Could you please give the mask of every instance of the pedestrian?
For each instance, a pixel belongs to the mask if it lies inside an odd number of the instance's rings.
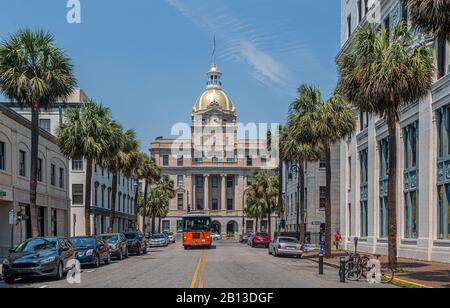
[[[335,240],[336,250],[339,250],[340,248],[340,242],[342,238],[342,237],[339,231],[337,231],[335,235]]]

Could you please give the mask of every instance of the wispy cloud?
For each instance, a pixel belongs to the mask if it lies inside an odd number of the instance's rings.
[[[298,52],[309,54],[310,52],[298,42],[291,39],[296,36],[294,30],[283,24],[278,25],[276,32],[265,31],[260,29],[255,29],[248,20],[238,17],[224,5],[218,5],[219,1],[197,1],[165,0],[181,14],[199,27],[217,36],[222,43],[223,48],[220,49],[219,57],[225,60],[232,60],[247,64],[250,74],[257,80],[266,85],[279,87],[283,88],[289,85],[291,71],[281,60],[283,53]]]

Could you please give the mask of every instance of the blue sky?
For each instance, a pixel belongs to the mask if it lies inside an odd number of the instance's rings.
[[[70,24],[66,22],[67,0],[0,0],[0,38],[4,39],[10,34],[21,28],[44,29],[54,34],[57,43],[73,60],[79,85],[92,98],[111,108],[114,116],[126,127],[136,129],[143,150],[147,149],[150,142],[157,136],[169,136],[172,125],[178,122],[190,123],[191,109],[196,99],[204,90],[206,79],[205,73],[211,64],[212,38],[216,35],[217,45],[217,62],[223,73],[223,86],[236,105],[240,122],[276,123],[285,122],[288,106],[295,96],[299,83],[319,84],[326,96],[332,91],[337,79],[334,58],[339,49],[339,1],[295,0],[149,0],[114,1],[102,0],[81,0],[81,24]]]

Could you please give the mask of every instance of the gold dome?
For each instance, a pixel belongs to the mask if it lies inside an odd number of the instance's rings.
[[[219,89],[212,88],[205,91],[197,100],[192,110],[195,112],[208,109],[212,105],[217,104],[221,108],[226,111],[234,112],[235,108],[231,100],[226,93]]]

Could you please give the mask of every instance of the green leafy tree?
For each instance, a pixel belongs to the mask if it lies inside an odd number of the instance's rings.
[[[30,209],[31,231],[33,238],[39,235],[36,204],[37,192],[39,132],[39,116],[41,108],[50,108],[57,100],[66,98],[73,92],[76,82],[71,61],[60,48],[55,46],[54,39],[49,33],[42,31],[21,30],[0,44],[0,91],[9,98],[18,102],[23,106],[31,108],[31,154],[30,177]]]
[[[85,192],[84,199],[85,209],[85,231],[86,235],[91,235],[91,220],[90,222],[91,211],[92,168],[94,163],[117,153],[118,146],[117,141],[118,130],[117,129],[117,123],[112,120],[110,116],[110,110],[99,105],[92,101],[86,101],[78,108],[74,108],[68,109],[65,113],[65,122],[56,130],[57,142],[62,153],[70,159],[86,159]]]
[[[255,226],[256,233],[260,230],[258,224],[260,219],[262,219],[263,215],[264,201],[262,201],[254,196],[254,193],[249,192],[246,197],[246,207],[244,208],[244,212],[246,216],[250,218],[255,219],[256,223]]]
[[[392,267],[397,268],[397,206],[396,202],[397,186],[397,130],[400,107],[416,103],[430,91],[433,81],[434,69],[433,50],[426,46],[414,44],[404,23],[400,23],[394,29],[390,39],[386,29],[377,30],[371,27],[364,28],[357,33],[354,43],[354,50],[342,56],[339,60],[340,81],[339,90],[347,100],[363,111],[373,112],[386,119],[389,135],[389,169],[388,192],[388,222],[389,262]]]

